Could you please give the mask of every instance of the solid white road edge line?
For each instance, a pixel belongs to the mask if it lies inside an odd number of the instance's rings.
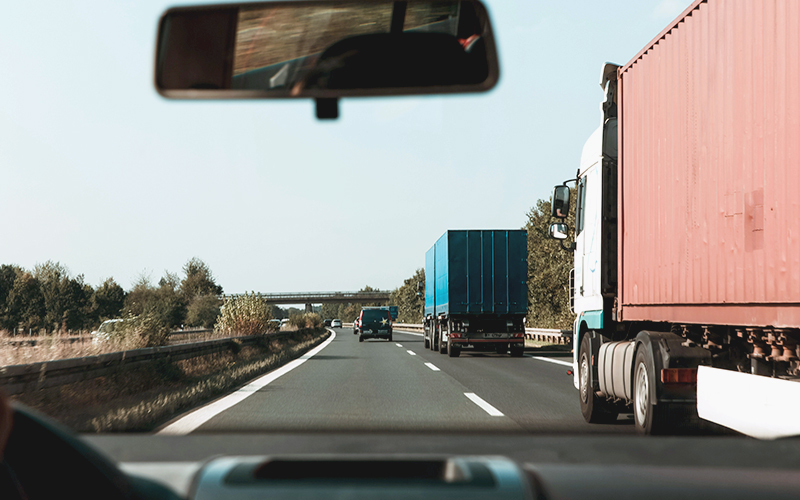
[[[440,369],[433,364],[429,362],[424,364],[429,368],[434,371],[440,371]]]
[[[162,429],[156,434],[175,435],[184,435],[193,431],[215,416],[242,401],[270,383],[301,365],[306,361],[321,351],[331,343],[337,335],[330,329],[331,336],[320,345],[298,358],[277,369],[273,370],[234,392],[206,406],[199,408]]]
[[[505,415],[480,397],[473,393],[464,393],[467,398],[468,398],[485,411],[491,416],[498,417],[504,416]]]
[[[542,360],[545,361],[566,366],[572,367],[573,365],[572,361],[569,361],[569,362],[557,359],[545,357],[535,356],[530,356],[534,359]]]
[[[407,350],[408,354],[412,355],[413,357],[414,355],[415,357],[416,353],[410,350]]]

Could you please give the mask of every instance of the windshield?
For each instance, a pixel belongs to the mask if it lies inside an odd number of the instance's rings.
[[[12,2],[0,17],[0,361],[3,388],[12,397],[81,432],[191,433],[301,431],[482,432],[562,434],[657,434],[670,419],[660,411],[687,411],[697,418],[694,400],[704,367],[783,381],[798,376],[797,174],[770,166],[790,162],[797,149],[780,149],[797,134],[793,83],[759,83],[735,75],[797,78],[796,60],[708,70],[713,53],[684,66],[671,51],[678,35],[647,45],[691,4],[690,1],[543,2],[486,1],[501,65],[499,85],[476,95],[341,99],[342,117],[334,123],[315,120],[312,101],[177,101],[162,98],[153,87],[158,17],[174,2],[149,0],[126,5],[101,0]],[[335,41],[367,33],[389,33],[397,2],[257,5],[239,11],[233,44],[233,80],[239,88],[289,88],[295,75]],[[456,36],[466,50],[480,30],[464,32],[460,1],[408,3],[402,29]],[[572,188],[567,218],[551,218],[549,197],[555,185]],[[184,417],[238,391],[242,400],[190,422]],[[667,306],[719,303],[712,319],[679,313]],[[619,156],[603,155],[603,130],[619,130]],[[769,49],[752,50],[744,63],[735,51],[718,60],[748,64],[769,56]],[[98,357],[128,368],[113,375],[96,371]],[[754,103],[737,105],[735,98],[781,89]],[[80,368],[59,372],[57,360],[80,359]],[[298,359],[297,366],[274,380],[263,377]],[[619,360],[625,385],[616,385],[611,365]],[[705,169],[741,160],[734,173]],[[636,177],[621,162],[639,158]],[[679,361],[657,365],[674,353],[690,353]],[[702,35],[692,50],[700,51],[713,35]],[[147,364],[126,363],[131,355],[147,356]],[[729,82],[721,87],[697,87],[694,82]],[[552,222],[564,241],[548,239]]]

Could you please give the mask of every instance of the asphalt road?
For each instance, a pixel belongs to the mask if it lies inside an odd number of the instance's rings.
[[[393,341],[370,340],[360,343],[350,329],[337,329],[335,338],[307,361],[247,395],[223,411],[213,415],[192,431],[196,433],[217,432],[402,431],[447,431],[474,430],[484,432],[505,432],[634,433],[632,421],[624,415],[613,425],[588,425],[580,414],[577,394],[564,362],[569,362],[569,357],[555,358],[563,364],[530,356],[517,358],[491,353],[475,353],[464,350],[458,359],[425,349],[420,335],[395,331]]]

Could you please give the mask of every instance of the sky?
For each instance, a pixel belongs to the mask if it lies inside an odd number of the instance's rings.
[[[192,256],[205,260],[226,293],[358,290],[366,285],[386,290],[398,287],[424,264],[424,253],[447,229],[518,229],[526,223],[526,214],[538,199],[547,199],[553,186],[575,175],[584,141],[600,123],[600,73],[603,62],[626,63],[690,4],[690,0],[485,1],[492,20],[500,61],[500,82],[491,92],[476,95],[343,99],[338,121],[317,122],[311,100],[171,101],[158,96],[153,84],[156,25],[163,11],[178,4],[154,0],[54,2],[11,2],[0,17],[0,262],[30,269],[48,260],[59,261],[95,287],[111,276],[127,290],[142,274],[157,282],[166,271],[178,272]]]

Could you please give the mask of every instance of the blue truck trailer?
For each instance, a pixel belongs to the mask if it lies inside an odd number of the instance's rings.
[[[524,348],[524,319],[527,313],[528,295],[527,233],[523,230],[448,230],[427,252],[425,258],[425,280],[424,341],[425,347],[453,357],[459,356],[463,347],[470,347],[482,350],[493,350],[502,354],[510,352],[511,356],[522,356]]]

